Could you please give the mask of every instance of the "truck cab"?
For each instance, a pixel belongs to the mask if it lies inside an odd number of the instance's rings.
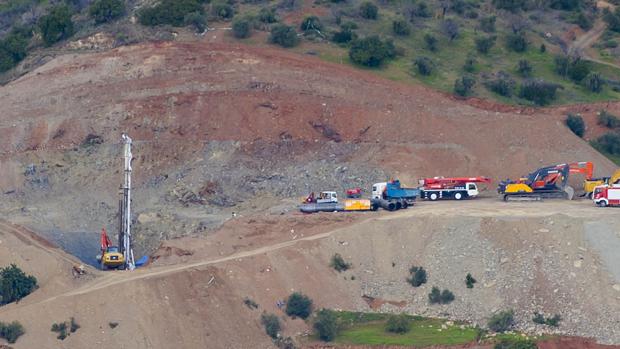
[[[383,194],[385,191],[387,184],[386,182],[379,182],[381,183],[377,183],[373,184],[372,189],[372,194],[371,192],[372,199],[381,199],[383,198]]]
[[[322,191],[317,198],[316,202],[319,203],[336,203],[338,202],[337,193],[333,191]]]
[[[620,187],[619,183],[614,185],[603,185],[595,187],[593,194],[593,201],[596,205],[600,207],[613,206],[620,206]]]
[[[470,197],[474,197],[479,195],[479,191],[477,186],[476,183],[466,183],[465,187],[467,192],[467,195]]]

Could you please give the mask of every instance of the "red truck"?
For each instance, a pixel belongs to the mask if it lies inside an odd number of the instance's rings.
[[[434,201],[440,199],[452,199],[459,200],[477,196],[479,191],[476,183],[488,183],[492,180],[486,177],[457,177],[451,178],[436,177],[432,178],[427,178],[420,180],[420,198],[427,199]]]
[[[596,205],[600,207],[615,206],[620,206],[620,185],[616,184],[617,185],[608,185],[598,186],[594,189],[593,196],[593,200]]]

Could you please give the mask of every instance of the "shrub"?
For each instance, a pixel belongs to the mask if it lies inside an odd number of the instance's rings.
[[[299,41],[297,34],[295,30],[292,26],[288,26],[283,24],[275,24],[271,30],[271,33],[269,39],[270,42],[281,46],[286,48],[296,46]]]
[[[307,16],[302,22],[299,28],[303,31],[309,31],[322,30],[322,25],[318,17],[316,16]]]
[[[212,4],[211,10],[213,15],[220,19],[227,20],[233,18],[234,14],[234,10],[232,6],[225,2],[220,2]]]
[[[447,19],[442,22],[442,23],[441,27],[443,32],[451,41],[458,37],[459,33],[459,27],[457,22],[452,19]]]
[[[70,320],[70,331],[71,333],[75,333],[81,326],[78,324],[74,318],[75,317],[71,317]]]
[[[498,9],[503,9],[512,12],[516,12],[522,9],[526,6],[526,1],[524,0],[493,0],[492,2],[494,6]]]
[[[19,337],[25,333],[23,326],[18,321],[14,321],[8,324],[6,323],[0,322],[0,338],[4,338],[8,343],[12,344],[16,342]]]
[[[287,315],[294,317],[299,317],[305,319],[311,314],[312,310],[312,306],[313,302],[310,298],[303,294],[298,292],[295,292],[290,295],[286,303],[286,307],[285,311]]]
[[[413,266],[409,269],[410,277],[406,279],[413,287],[418,287],[427,282],[427,274],[424,268],[422,267]],[[426,57],[422,57],[420,58],[424,58]]]
[[[496,17],[494,16],[488,16],[490,17],[485,17],[480,19],[480,29],[488,33],[495,32],[496,28],[495,29]]]
[[[47,15],[41,17],[38,22],[38,26],[44,42],[47,47],[59,41],[71,37],[74,31],[73,23],[71,19],[71,11],[67,5],[57,5],[51,9]]]
[[[380,66],[386,59],[395,58],[395,49],[392,43],[388,41],[383,41],[377,36],[371,36],[366,38],[355,40],[352,45],[349,51],[349,56],[352,61],[359,64],[371,67],[375,67]]]
[[[575,20],[576,24],[582,29],[588,31],[586,30],[590,30],[593,26],[592,19],[584,13],[585,12],[580,11],[577,16]]]
[[[432,304],[439,304],[441,301],[441,292],[439,288],[435,287],[434,286],[431,290],[431,291],[428,296],[429,298],[429,302]]]
[[[261,316],[261,323],[264,325],[266,333],[272,338],[274,339],[278,338],[278,334],[281,330],[281,326],[279,318],[275,314],[271,314],[263,313]]]
[[[446,289],[444,289],[441,293],[441,297],[440,297],[442,305],[443,304],[448,304],[452,302],[455,298],[454,294],[450,291]]]
[[[398,315],[391,315],[388,319],[386,327],[386,330],[389,332],[401,334],[404,333],[409,332],[411,328],[410,324],[410,320],[406,314],[400,314]]]
[[[555,68],[555,72],[562,76],[567,77],[576,82],[582,81],[590,72],[590,68],[589,64],[585,61],[578,57],[570,57],[563,55],[556,55],[554,59]]]
[[[545,317],[541,314],[537,312],[536,312],[532,320],[534,323],[539,324],[544,324],[545,322]]]
[[[592,92],[599,93],[603,90],[604,81],[600,73],[596,72],[590,72],[583,80],[583,82],[586,88]]]
[[[490,36],[488,37],[476,37],[475,39],[475,43],[477,51],[484,54],[488,53],[490,49],[494,46],[496,40],[496,36]]]
[[[378,7],[370,1],[366,1],[361,4],[359,9],[361,17],[367,19],[375,20],[378,16]]]
[[[474,285],[477,281],[469,272],[466,276],[465,281],[467,288],[471,288],[470,289],[474,287]]]
[[[235,38],[241,39],[249,37],[251,33],[250,22],[248,19],[244,18],[238,18],[232,21],[232,31]]]
[[[163,0],[154,6],[144,8],[138,12],[138,19],[141,25],[154,26],[165,24],[179,27],[184,25],[186,16],[191,13],[196,13],[204,14],[204,9],[198,0]]]
[[[111,329],[112,329],[116,328],[119,324],[118,322],[109,322],[108,324]]]
[[[465,60],[465,62],[463,66],[463,69],[467,72],[471,73],[475,71],[476,58],[472,55],[468,55]]]
[[[336,271],[340,272],[348,270],[351,266],[351,264],[344,261],[343,257],[338,253],[337,253],[332,256],[332,258],[330,264],[330,266],[334,268]]]
[[[508,310],[506,311],[502,311],[494,315],[489,319],[488,324],[489,329],[495,332],[504,332],[512,328],[514,324],[514,310]]]
[[[546,325],[554,327],[558,327],[561,320],[561,319],[560,315],[556,314],[554,316],[546,319],[545,322]]]
[[[524,77],[528,77],[530,76],[532,71],[532,67],[528,60],[523,59],[518,61],[517,70],[518,74]]]
[[[550,4],[550,8],[557,9],[569,11],[577,9],[581,6],[581,0],[552,0]]]
[[[597,123],[604,126],[608,128],[616,128],[620,126],[620,119],[616,116],[610,113],[605,110],[601,110],[598,115],[598,121]]]
[[[453,89],[454,93],[460,96],[466,96],[468,95],[475,84],[475,80],[472,76],[466,75],[463,76],[455,80],[454,87]]]
[[[437,49],[437,43],[438,41],[434,35],[426,33],[424,37],[424,40],[427,47],[430,51],[435,52]]]
[[[533,341],[527,340],[503,340],[496,344],[495,343],[494,349],[537,349],[537,345]]]
[[[428,18],[432,16],[432,13],[427,3],[423,1],[420,2],[419,1],[415,7],[414,6],[413,14],[418,17]]]
[[[520,97],[533,102],[539,105],[545,105],[549,103],[556,98],[556,94],[558,89],[562,89],[563,87],[557,84],[549,83],[543,80],[538,79],[536,80],[528,80],[522,83],[520,87],[519,93],[519,97]]]
[[[196,32],[201,33],[203,33],[207,27],[207,21],[205,15],[201,13],[197,12],[193,12],[188,14],[184,17],[184,24],[187,26],[193,26]]]
[[[506,46],[510,49],[516,52],[523,52],[527,50],[528,42],[526,36],[524,32],[521,31],[516,33],[509,33],[506,37]]]
[[[95,0],[90,6],[88,10],[89,16],[94,19],[97,24],[108,22],[120,17],[124,14],[125,10],[125,6],[123,1],[119,0]]]
[[[357,39],[357,35],[350,29],[344,28],[340,28],[342,29],[338,32],[333,33],[332,37],[332,41],[338,43],[346,43]]]
[[[260,22],[268,24],[275,23],[279,20],[278,19],[276,15],[275,9],[263,7],[264,8],[261,8],[258,14],[258,19]]]
[[[243,302],[249,309],[254,310],[252,309],[257,309],[259,306],[256,302],[248,297],[245,297],[243,301]]]
[[[539,51],[542,53],[546,52],[546,48],[545,44],[541,44],[539,48]]]
[[[568,128],[576,135],[580,137],[583,137],[585,130],[585,124],[582,117],[580,115],[568,114],[567,118],[566,118],[565,122]]]
[[[603,20],[607,23],[607,27],[610,31],[619,32],[620,32],[620,16],[617,9],[616,10],[613,14],[610,10],[605,10],[603,16]]]
[[[410,35],[411,31],[411,27],[407,21],[403,19],[398,19],[393,21],[392,26],[392,27],[394,34],[401,36],[406,36]]]
[[[6,304],[20,300],[34,291],[37,287],[37,279],[33,276],[27,275],[19,268],[15,264],[11,264],[10,266],[0,269],[0,305]]]
[[[338,332],[338,324],[336,315],[334,311],[329,309],[322,309],[318,311],[314,322],[314,328],[318,333],[320,339],[326,342],[332,341],[336,336]]]
[[[64,322],[60,323],[54,323],[51,328],[51,331],[57,333],[57,339],[62,340],[66,339],[67,335],[68,337],[67,330],[67,324]]]
[[[606,152],[613,155],[616,154],[620,154],[620,134],[613,132],[609,132],[597,138],[597,139],[594,143],[597,147]]]
[[[6,71],[12,68],[25,58],[27,54],[28,38],[20,33],[14,31],[10,33],[2,40],[0,40],[0,72]]]

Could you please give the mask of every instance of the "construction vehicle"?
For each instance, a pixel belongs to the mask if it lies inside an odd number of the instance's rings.
[[[420,198],[427,199],[433,201],[440,199],[453,199],[458,200],[476,197],[480,194],[476,183],[491,183],[490,179],[486,177],[455,177],[451,178],[437,177],[432,178],[425,178],[420,180]]]
[[[399,180],[391,180],[391,181],[372,184],[372,199],[373,203],[387,210],[391,211],[400,209],[404,209],[414,204],[415,200],[420,195],[420,190],[416,188],[403,188]]]
[[[314,192],[307,197],[299,207],[300,211],[305,213],[324,212],[353,211],[361,211],[376,210],[378,206],[372,204],[371,200],[365,199],[353,199],[349,198],[344,200],[344,202],[340,203],[336,192],[330,191],[324,191],[315,196]]]
[[[570,168],[569,164],[559,164],[541,168],[529,174],[528,176],[515,181],[508,180],[500,182],[498,186],[498,193],[503,196],[504,201],[519,200],[539,200],[551,198],[563,198],[572,200],[574,193],[574,189],[567,185],[570,172]]]
[[[620,206],[620,184],[613,184],[611,185],[602,185],[595,188],[593,192],[593,200],[596,205],[600,207],[615,206]]]
[[[135,266],[135,261],[132,246],[131,223],[131,180],[132,168],[131,163],[133,158],[131,150],[132,140],[128,135],[124,134],[122,136],[124,147],[124,152],[123,156],[124,164],[124,180],[120,191],[122,198],[119,202],[119,221],[118,246],[113,246],[104,227],[102,231],[101,236],[101,254],[96,257],[100,263],[103,270],[113,268],[134,270]]]
[[[620,169],[616,170],[611,177],[593,178],[592,179],[593,167],[591,165],[589,169],[584,170],[585,177],[584,184],[584,192],[583,196],[586,196],[591,199],[593,198],[593,193],[596,188],[603,185],[611,185],[620,183]]]
[[[120,252],[118,245],[113,245],[107,234],[105,228],[103,228],[100,235],[101,243],[101,254],[97,256],[97,260],[100,264],[102,270],[112,269],[114,268],[125,269],[125,259],[124,254]]]

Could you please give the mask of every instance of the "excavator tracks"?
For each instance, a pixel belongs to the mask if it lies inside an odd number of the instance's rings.
[[[503,199],[505,202],[512,201],[541,201],[545,199],[565,199],[572,200],[574,196],[574,190],[571,186],[566,186],[563,190],[544,191],[540,191],[528,193],[524,192],[511,194],[504,194]]]

